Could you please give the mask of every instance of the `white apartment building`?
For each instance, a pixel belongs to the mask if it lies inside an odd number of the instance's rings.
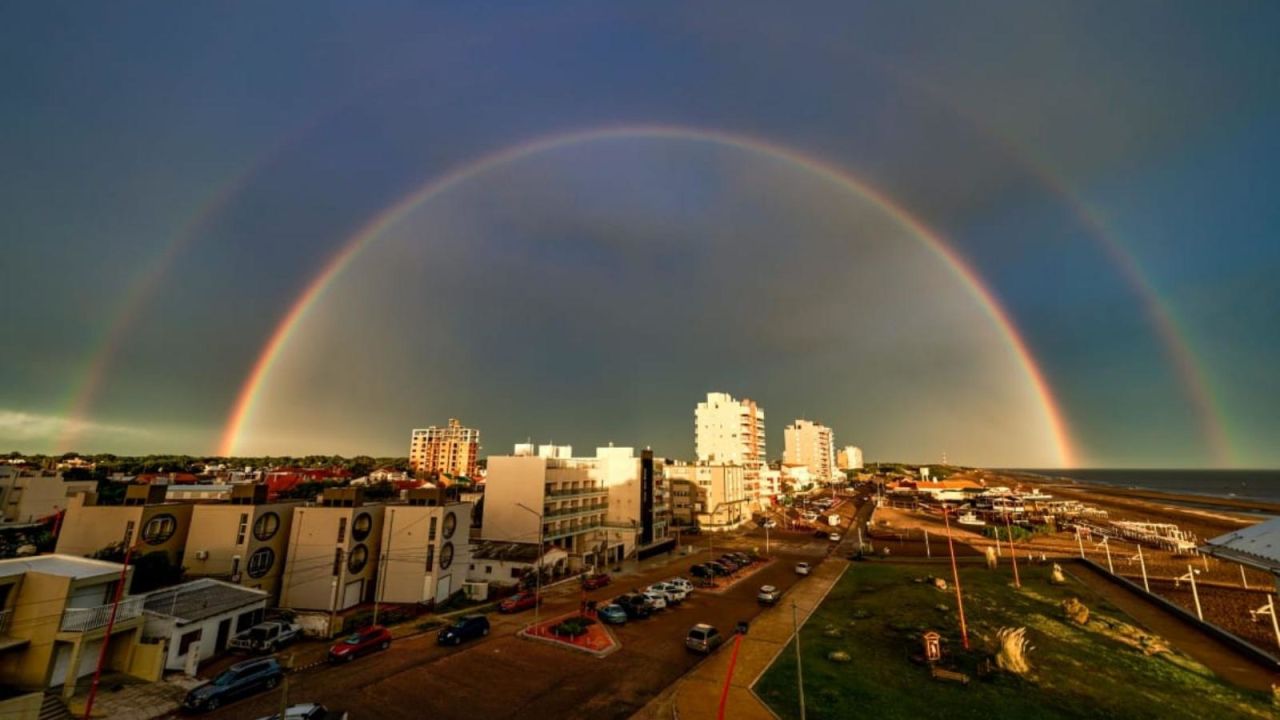
[[[706,400],[697,404],[695,411],[695,448],[699,463],[734,464],[742,466],[746,496],[758,505],[763,503],[760,485],[760,473],[765,468],[766,452],[765,417],[763,409],[750,399],[737,400],[727,393],[712,392],[707,394]]]
[[[863,468],[863,454],[861,448],[854,446],[846,446],[838,452],[837,465],[840,470],[858,470]]]
[[[590,468],[573,460],[526,455],[514,456],[489,456],[480,537],[486,541],[537,545],[540,535],[545,549],[558,548],[567,552],[570,570],[615,561],[623,556],[622,543],[609,544],[604,529],[609,493],[600,481],[591,476]]]
[[[830,427],[804,419],[798,419],[784,430],[784,465],[805,465],[818,482],[830,483],[837,475],[833,435]]]

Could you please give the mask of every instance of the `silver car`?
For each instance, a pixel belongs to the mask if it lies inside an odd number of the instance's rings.
[[[686,647],[691,651],[707,654],[713,651],[723,643],[724,639],[715,627],[704,623],[700,623],[693,626],[689,631],[686,638]]]
[[[782,593],[780,589],[771,585],[765,585],[760,588],[757,597],[758,602],[762,604],[775,604],[780,598]]]

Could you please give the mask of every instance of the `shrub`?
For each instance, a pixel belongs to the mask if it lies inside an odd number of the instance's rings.
[[[592,618],[575,617],[564,621],[552,627],[551,632],[555,635],[565,637],[577,637],[585,634],[590,626],[596,623]]]

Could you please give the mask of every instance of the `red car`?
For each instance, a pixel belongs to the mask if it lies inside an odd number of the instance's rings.
[[[331,647],[328,654],[328,661],[333,662],[349,662],[362,655],[378,650],[385,650],[390,647],[392,640],[391,633],[383,626],[370,626],[357,631]]]
[[[596,573],[598,574],[584,576],[582,580],[582,585],[585,590],[594,590],[611,584],[611,576],[606,573]]]
[[[513,613],[535,607],[540,601],[536,593],[524,591],[516,594],[503,600],[499,605],[499,612],[506,613]]]

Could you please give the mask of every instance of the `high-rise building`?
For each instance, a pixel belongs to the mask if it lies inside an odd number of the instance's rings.
[[[859,447],[853,446],[846,446],[838,452],[838,460],[837,465],[840,470],[858,470],[863,468],[863,456],[862,451]]]
[[[727,531],[740,526],[751,515],[746,511],[747,497],[744,470],[740,465],[704,463],[692,464],[668,461],[663,468],[663,473],[671,488],[672,497],[673,518],[682,525],[696,525],[707,531]]]
[[[804,419],[798,419],[784,430],[784,465],[802,465],[808,467],[811,474],[820,482],[831,482],[837,473],[836,469],[833,433],[830,427]]]
[[[763,409],[750,399],[737,400],[727,393],[708,393],[705,402],[698,403],[695,409],[695,442],[698,461],[705,463],[742,465],[746,496],[757,503],[761,500],[759,482],[760,472],[764,467],[766,455],[765,416]]]
[[[410,465],[416,474],[443,474],[473,478],[476,474],[480,435],[480,430],[462,427],[457,419],[449,419],[447,427],[432,426],[425,429],[416,429],[412,431],[409,455]]]

